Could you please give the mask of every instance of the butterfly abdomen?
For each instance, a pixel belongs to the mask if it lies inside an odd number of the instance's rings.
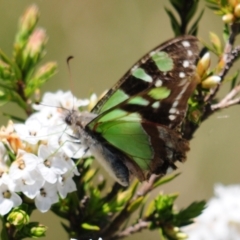
[[[89,146],[91,152],[95,158],[105,169],[111,176],[116,181],[123,186],[127,187],[129,184],[129,171],[127,167],[125,166],[124,161],[124,155],[120,154],[118,150],[114,148],[104,144],[104,142],[100,141],[93,137],[92,141]]]

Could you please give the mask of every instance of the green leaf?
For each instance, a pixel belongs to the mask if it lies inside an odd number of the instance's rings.
[[[147,207],[144,215],[147,217],[149,216],[154,212],[155,208],[155,200],[152,200],[148,205]]]
[[[0,50],[0,57],[3,61],[11,66],[15,73],[16,79],[17,81],[17,79],[21,79],[21,75],[22,76],[19,68],[16,64],[16,63],[11,61],[1,49]]]
[[[175,200],[178,196],[179,195],[176,194],[172,195],[159,195],[155,200],[155,208],[158,213],[167,211],[170,209],[172,209],[173,204]],[[160,216],[161,218],[164,216]]]
[[[31,76],[33,77],[29,79],[26,79],[26,86],[24,90],[25,95],[26,97],[30,97],[35,91],[35,90],[39,88],[48,81],[51,77],[55,75],[57,71],[57,64],[54,62],[49,62],[40,67],[33,76],[32,75],[32,73],[28,73],[28,76]]]
[[[83,229],[95,231],[99,231],[100,229],[100,227],[96,225],[92,225],[88,223],[82,223],[81,226]]]
[[[89,158],[84,159],[83,164],[83,168],[85,169],[91,166],[92,163],[94,159],[93,157],[89,157]]]
[[[180,226],[184,226],[189,224],[192,222],[193,218],[195,218],[200,215],[205,208],[206,203],[205,201],[201,201],[199,202],[195,202],[191,203],[188,207],[182,210],[177,214],[176,213],[175,220],[175,224],[180,227]]]
[[[216,52],[219,57],[221,55],[223,50],[222,49],[222,45],[220,40],[218,36],[216,36],[218,35],[212,32],[210,32],[209,35],[210,35],[210,39],[214,49],[215,49]]]
[[[227,40],[228,41],[230,34],[229,24],[224,24],[223,34],[223,38],[226,44]]]
[[[1,227],[3,228],[0,230],[1,231],[0,238],[2,240],[10,240],[10,238],[8,236],[7,228],[5,227]],[[1,224],[4,226],[5,226],[6,223],[4,219],[2,217],[1,221],[2,220]]]
[[[196,12],[198,6],[199,0],[195,0],[191,1],[188,2],[191,2],[191,5],[187,12],[186,16],[185,16],[184,17],[185,21],[188,23],[192,18]],[[184,16],[185,14],[184,12]]]
[[[229,2],[228,4],[228,0],[220,0],[220,3],[222,7],[227,6],[228,6]]]
[[[8,117],[9,119],[22,123],[26,122],[25,121],[25,119],[19,117],[11,114],[6,113],[2,113],[4,117],[5,116]]]
[[[137,180],[133,181],[131,185],[128,189],[130,192],[131,190],[131,199],[136,192],[137,188],[139,184],[139,182],[140,181]]]
[[[171,22],[172,30],[174,31],[175,35],[176,36],[180,36],[181,34],[181,27],[177,20],[173,14],[169,9],[165,8],[165,10],[167,13],[169,17]]]
[[[204,12],[204,8],[200,13],[197,19],[196,20],[193,24],[188,32],[188,34],[196,36],[197,35],[198,25],[198,24],[202,17]]]
[[[131,202],[127,209],[128,212],[132,213],[138,209],[143,203],[145,201],[145,197],[144,196],[140,196],[142,197],[139,197]]]
[[[180,15],[182,8],[182,1],[176,0],[170,0],[171,5],[172,5],[178,14]]]
[[[176,178],[176,177],[180,175],[180,173],[177,173],[173,175],[168,175],[162,178],[161,178],[154,183],[153,188],[159,187],[159,186],[169,182]]]
[[[98,169],[89,169],[84,176],[83,179],[84,182],[87,183],[91,181],[97,173],[98,171]]]

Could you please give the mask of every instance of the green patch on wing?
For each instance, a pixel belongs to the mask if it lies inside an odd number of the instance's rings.
[[[110,98],[106,101],[101,109],[101,112],[103,112],[115,106],[120,103],[129,98],[129,96],[123,91],[119,89],[118,90],[114,92]]]
[[[171,71],[173,68],[173,61],[171,57],[169,57],[169,56],[166,52],[160,51],[161,52],[156,52],[153,56],[152,54],[152,58],[155,63],[160,71],[164,72]]]
[[[140,121],[141,119],[140,115],[136,113],[130,113],[120,109],[116,109],[112,110],[99,116],[94,123],[95,125],[95,122],[104,122],[116,120],[121,121],[123,118],[125,122],[126,121]],[[92,124],[93,123],[90,123],[90,128]]]
[[[152,82],[152,77],[146,73],[144,69],[140,68],[136,68],[138,69],[135,69],[132,73],[133,76],[139,79],[143,80],[147,82]]]
[[[135,96],[137,97],[133,97],[129,99],[128,104],[134,104],[143,106],[147,106],[149,103],[149,101],[145,99],[140,96]]]
[[[165,87],[156,87],[158,88],[154,88],[149,91],[148,94],[150,97],[156,100],[161,100],[166,98],[170,95],[171,91],[171,90]]]
[[[140,122],[129,122],[124,120],[122,121],[118,121],[102,122],[97,124],[97,128],[95,129],[99,134],[111,144],[118,149],[122,151],[127,155],[131,156],[132,159],[138,164],[140,168],[144,170],[149,170],[150,162],[153,157],[153,150],[150,143],[149,137],[146,133],[142,127]]]

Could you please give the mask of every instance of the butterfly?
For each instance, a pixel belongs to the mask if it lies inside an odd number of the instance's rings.
[[[188,141],[183,138],[181,132],[180,127],[186,114],[188,100],[195,90],[198,80],[195,69],[195,65],[198,57],[198,39],[192,36],[184,36],[169,40],[154,49],[140,59],[98,102],[90,113],[80,112],[73,110],[66,116],[65,121],[72,129],[81,142],[106,169],[113,178],[119,183],[124,186],[129,186],[130,176],[133,175],[141,181],[148,180],[151,174],[163,175],[176,168],[175,163],[177,161],[183,162],[186,158],[186,153],[189,149]]]

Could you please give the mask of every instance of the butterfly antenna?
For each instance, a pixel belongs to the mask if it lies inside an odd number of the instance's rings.
[[[74,95],[73,92],[74,94],[73,89],[74,89],[73,86],[72,74],[70,66],[70,62],[74,57],[73,56],[69,56],[67,59],[67,63],[69,76],[70,84],[70,88],[72,93],[73,103],[73,107],[74,105]]]

